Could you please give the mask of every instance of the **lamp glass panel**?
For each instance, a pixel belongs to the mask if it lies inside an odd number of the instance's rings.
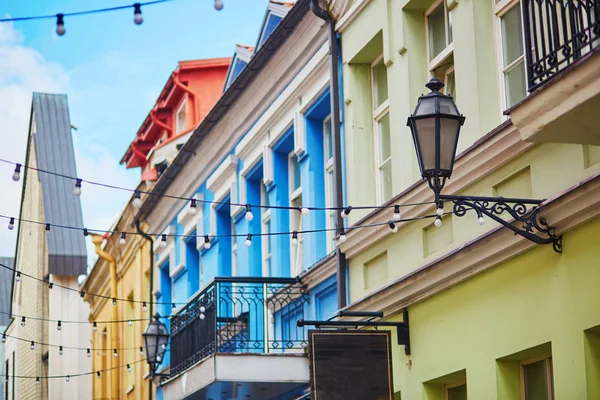
[[[456,145],[458,138],[459,121],[456,119],[440,118],[440,169],[445,170],[450,170],[454,161]]]
[[[459,114],[454,102],[453,99],[446,97],[440,97],[439,100],[440,113],[442,114],[453,115],[458,116]]]
[[[421,163],[423,170],[422,172],[426,170],[431,170],[435,168],[435,117],[420,119],[414,121],[414,127],[418,142],[419,149],[418,153],[422,159]]]
[[[420,100],[418,107],[414,115],[419,116],[433,114],[435,113],[436,96],[432,96],[430,97],[426,97]]]
[[[148,360],[150,361],[154,361],[156,357],[157,342],[157,338],[158,337],[153,334],[145,334],[144,337],[146,348],[146,355]]]

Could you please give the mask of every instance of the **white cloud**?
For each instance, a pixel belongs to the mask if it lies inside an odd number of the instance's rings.
[[[60,64],[46,60],[40,52],[24,44],[23,34],[10,24],[0,24],[0,158],[23,163],[25,158],[25,150],[30,116],[32,92],[67,93],[71,104],[79,104],[79,107],[71,107],[71,121],[81,129],[74,131],[74,144],[79,178],[128,187],[135,185],[135,174],[126,174],[118,162],[118,158],[100,141],[104,123],[109,121],[98,120],[98,114],[88,113],[89,106],[101,107],[102,99],[97,98],[97,93],[72,89],[72,75],[78,70],[68,71]],[[119,214],[130,194],[109,189],[84,185],[81,198],[86,227],[97,229],[108,229]],[[11,178],[14,167],[0,162],[0,215],[18,216],[22,182],[14,183]],[[0,225],[0,255],[13,256],[15,247],[17,229],[10,231]],[[94,259],[93,247],[88,242],[88,255],[90,260]],[[0,224],[9,224],[6,220],[0,219]]]

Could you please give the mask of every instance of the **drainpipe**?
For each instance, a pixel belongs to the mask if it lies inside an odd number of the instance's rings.
[[[167,130],[168,134],[168,138],[172,136],[172,128],[167,125],[159,120],[156,116],[157,107],[155,106],[151,111],[150,113],[151,119],[155,124],[161,127],[166,130]]]
[[[149,242],[150,248],[150,277],[149,304],[149,314],[150,316],[154,315],[153,306],[154,267],[154,263],[155,257],[153,245],[154,241],[153,238],[141,230],[140,225],[139,219],[135,224],[136,228],[136,232],[143,238]],[[153,383],[151,378],[148,381],[149,387],[148,385],[149,400],[152,400],[153,396]]]
[[[115,258],[101,248],[101,245],[106,236],[91,234],[93,245],[94,243],[96,253],[101,259],[105,260],[109,263],[110,271],[110,282],[111,298],[118,298],[117,287],[117,279],[116,262]],[[117,358],[111,356],[111,398],[118,399],[120,394],[119,385],[118,362]],[[113,349],[119,348],[118,331],[119,326],[115,323],[110,324],[111,344]],[[118,306],[112,306],[112,320],[116,321],[119,320],[118,315]]]
[[[196,101],[197,97],[195,93],[188,87],[182,83],[179,79],[179,75],[180,71],[178,69],[173,72],[173,80],[176,86],[177,86],[189,94],[190,101],[192,110],[192,126],[196,125],[198,120],[197,115],[198,110],[197,109]]]
[[[343,208],[343,197],[341,147],[340,117],[339,82],[338,65],[339,51],[337,43],[337,37],[335,29],[335,22],[328,13],[328,12],[319,6],[319,0],[311,0],[310,6],[313,13],[318,17],[327,22],[329,29],[330,59],[330,95],[332,119],[332,138],[334,165],[333,177],[334,183],[334,199],[336,208]],[[346,261],[344,253],[338,248],[336,248],[337,280],[338,306],[340,309],[346,306]],[[339,212],[336,212],[336,225],[338,234],[344,227],[344,221]]]

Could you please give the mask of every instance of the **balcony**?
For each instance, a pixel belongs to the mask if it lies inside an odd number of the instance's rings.
[[[308,309],[309,295],[297,279],[279,278],[228,278],[215,279],[194,297],[171,318],[171,361],[169,377],[162,385],[165,398],[199,398],[225,399],[250,397],[256,399],[286,398],[301,393],[308,385],[308,362],[303,350],[307,343],[306,329],[296,327],[296,320],[303,318]]]
[[[527,71],[527,84],[530,95],[507,112],[520,131],[524,141],[554,143],[573,143],[595,145],[600,145],[600,115],[597,111],[600,107],[600,58],[600,2],[596,0],[523,0],[522,5],[525,47],[531,51],[525,51]]]

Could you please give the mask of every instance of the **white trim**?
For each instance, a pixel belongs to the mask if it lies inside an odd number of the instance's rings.
[[[188,117],[187,96],[187,94],[186,94],[180,104],[175,114],[175,136],[179,135],[181,133],[186,131],[188,125],[187,121]],[[184,121],[185,126],[180,130],[178,125],[179,121],[179,116],[181,112],[184,112],[185,122]]]
[[[305,127],[304,114],[300,112],[295,112],[294,117],[293,125],[294,131],[293,133],[294,137],[294,153],[296,156],[300,156],[305,153],[305,134],[306,136]]]
[[[207,179],[206,183],[207,189],[216,194],[223,189],[222,186],[226,186],[227,181],[231,180],[233,175],[234,179],[237,172],[238,158],[234,155],[230,153],[223,161],[211,176]]]
[[[272,153],[273,151],[271,147],[265,145],[263,151],[263,183],[268,186],[273,182],[273,162]]]

